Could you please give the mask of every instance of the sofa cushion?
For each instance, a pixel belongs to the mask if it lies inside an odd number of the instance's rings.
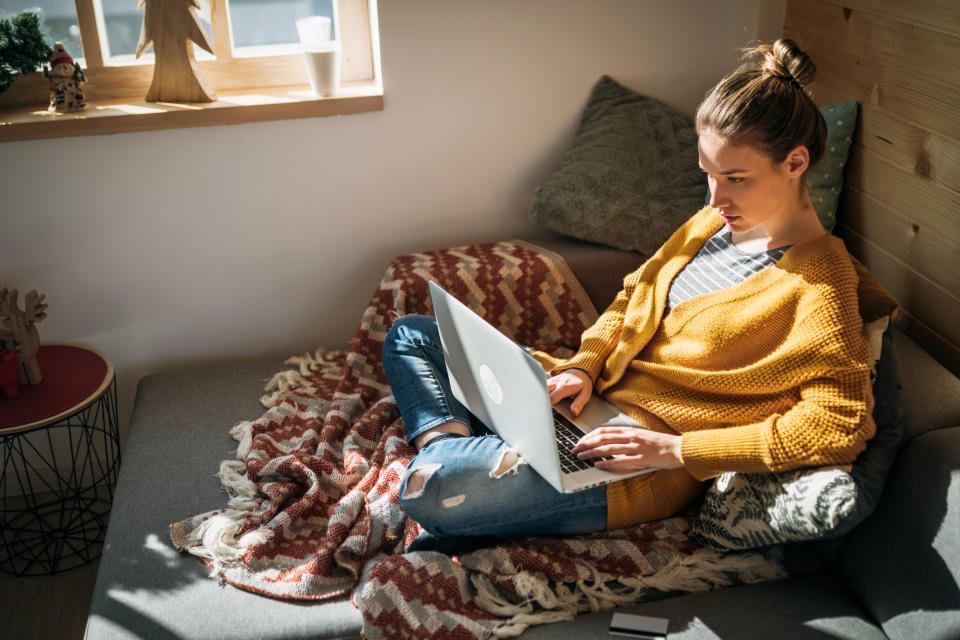
[[[623,278],[640,267],[649,256],[642,253],[617,249],[599,244],[581,241],[540,227],[524,235],[524,239],[560,255],[565,261],[577,279],[582,285],[597,310],[601,312],[611,304],[623,286]]]
[[[850,588],[871,615],[879,621],[886,634],[894,640],[953,639],[960,637],[960,426],[926,433],[908,442],[898,456],[885,493],[875,512],[860,526],[848,535],[841,554],[840,570]]]
[[[929,430],[960,425],[960,379],[944,367],[906,335],[899,331],[894,334],[901,363],[901,370],[904,387],[904,397],[903,408],[906,420],[905,442]]]
[[[552,229],[577,238],[652,255],[683,222],[702,207],[706,184],[698,165],[697,137],[692,118],[677,109],[621,85],[608,76],[603,76],[594,86],[580,120],[573,144],[562,156],[558,168],[539,189],[531,208],[532,218]]]
[[[258,400],[268,379],[284,367],[280,361],[218,367],[146,377],[139,385],[96,582],[86,634],[86,640],[153,638],[237,639],[242,638],[330,638],[359,637],[361,615],[346,598],[307,604],[272,599],[231,587],[225,587],[209,577],[210,570],[196,557],[174,551],[168,531],[169,524],[189,515],[222,508],[226,498],[216,473],[221,460],[234,458],[237,444],[227,432],[235,423],[258,415],[264,411]]]
[[[832,638],[856,638],[860,640],[885,639],[883,633],[837,578],[829,574],[818,574],[787,580],[741,586],[704,593],[684,595],[618,608],[618,612],[665,618],[669,620],[667,640],[768,640],[772,638],[789,638],[793,640]],[[521,636],[525,640],[582,640],[586,638],[607,638],[611,611],[580,615],[573,621],[530,628]]]

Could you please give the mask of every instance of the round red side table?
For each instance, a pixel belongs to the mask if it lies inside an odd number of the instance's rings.
[[[92,349],[69,345],[44,345],[39,348],[38,359],[43,378],[39,385],[20,385],[18,397],[0,400],[0,570],[18,576],[53,574],[84,565],[100,556],[120,462],[120,449],[116,386],[113,363],[106,356]]]

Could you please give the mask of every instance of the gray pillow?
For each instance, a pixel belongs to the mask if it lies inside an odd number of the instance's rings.
[[[692,527],[691,538],[704,545],[728,549],[746,549],[788,542],[808,542],[841,536],[863,521],[873,510],[878,502],[904,433],[904,423],[900,410],[901,389],[898,357],[894,347],[891,326],[882,335],[882,345],[873,383],[875,402],[873,415],[878,431],[852,465],[806,469],[780,473],[726,473],[718,477],[709,488],[703,505]]]
[[[679,226],[702,207],[706,186],[699,167],[696,131],[691,117],[668,105],[624,87],[608,76],[603,76],[593,88],[579,124],[572,147],[562,156],[559,166],[538,191],[531,208],[532,219],[558,232],[581,239],[652,255]]]

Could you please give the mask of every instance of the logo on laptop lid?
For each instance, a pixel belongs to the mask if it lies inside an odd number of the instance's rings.
[[[483,364],[479,368],[479,378],[485,393],[495,404],[500,405],[503,401],[503,391],[494,374],[487,365]]]

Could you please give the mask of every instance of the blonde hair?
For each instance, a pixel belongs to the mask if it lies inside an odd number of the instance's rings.
[[[744,49],[740,67],[722,80],[709,92],[696,111],[696,126],[698,134],[709,130],[735,144],[747,144],[764,152],[776,163],[783,162],[790,151],[803,144],[810,154],[809,166],[814,166],[824,153],[826,125],[822,115],[805,88],[812,80],[817,69],[809,56],[790,39],[780,39],[772,44],[761,44]]]

